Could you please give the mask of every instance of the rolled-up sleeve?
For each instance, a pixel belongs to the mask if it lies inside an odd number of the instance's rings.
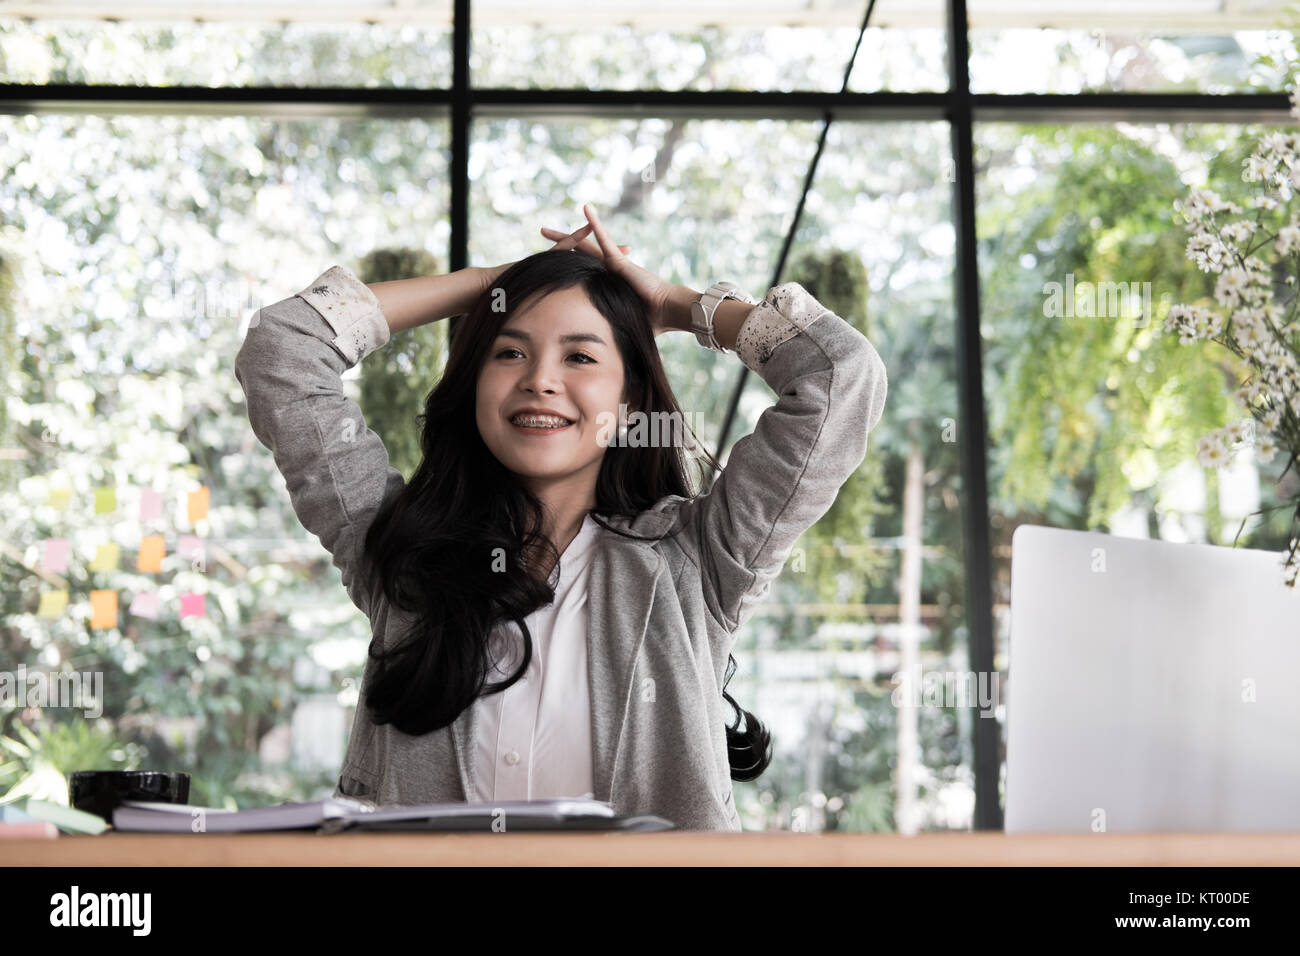
[[[340,375],[389,341],[389,329],[377,298],[353,273],[341,266],[333,266],[299,293],[259,309],[250,320],[248,332],[236,358],[235,375],[245,393],[250,424],[257,437],[272,453],[276,467],[284,477],[293,510],[305,528],[318,536],[342,574],[343,584],[355,606],[370,614],[363,549],[365,534],[381,506],[404,487],[404,477],[391,465],[380,436],[368,427],[358,404],[346,395]]]

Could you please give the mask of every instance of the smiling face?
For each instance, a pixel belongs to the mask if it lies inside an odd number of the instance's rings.
[[[496,458],[537,493],[563,486],[566,496],[593,503],[595,484],[612,427],[616,425],[624,384],[624,366],[609,323],[591,303],[579,285],[534,298],[505,322],[480,369],[476,390],[476,423],[484,442]],[[573,423],[565,427],[552,429],[520,428],[510,420],[524,408],[549,409]]]

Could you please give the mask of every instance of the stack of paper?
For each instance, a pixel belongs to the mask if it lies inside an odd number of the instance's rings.
[[[382,807],[344,797],[333,797],[322,800],[237,810],[128,800],[114,811],[114,828],[120,831],[151,832],[242,832],[311,829],[327,832],[387,830],[418,831],[462,830],[497,832],[544,830],[673,830],[672,822],[653,816],[617,817],[608,802],[577,798],[486,803],[451,803]]]

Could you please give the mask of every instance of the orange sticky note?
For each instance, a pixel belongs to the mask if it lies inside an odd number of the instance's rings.
[[[110,590],[92,590],[89,594],[92,610],[91,628],[113,628],[117,626],[118,604],[116,591]]]
[[[137,570],[143,572],[161,572],[161,560],[165,554],[164,537],[160,535],[144,537],[141,542],[138,559]]]
[[[38,610],[38,617],[48,619],[57,619],[65,612],[68,601],[68,592],[64,590],[52,590],[44,592],[40,595],[40,602]]]
[[[119,562],[119,546],[112,542],[98,546],[95,557],[91,564],[91,570],[98,571],[107,571],[117,569]]]
[[[203,486],[199,490],[188,493],[187,512],[189,521],[193,523],[205,518],[208,512],[210,492],[209,488]]]

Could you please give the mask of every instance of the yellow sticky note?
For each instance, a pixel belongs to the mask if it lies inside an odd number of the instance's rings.
[[[65,510],[69,502],[71,493],[71,489],[52,489],[49,494],[49,498],[48,502],[50,506],[59,511]]]
[[[95,557],[91,564],[91,570],[98,571],[107,571],[118,568],[120,550],[118,544],[109,542],[98,546]]]
[[[92,590],[89,594],[92,610],[91,628],[113,628],[117,626],[118,610],[118,603],[116,591],[110,590]]]
[[[116,505],[115,488],[111,487],[103,487],[95,489],[95,514],[110,513],[115,511]]]
[[[188,520],[193,523],[205,518],[208,512],[210,492],[209,487],[203,486],[199,490],[188,493]]]
[[[144,537],[140,546],[137,570],[143,572],[160,572],[162,559],[165,553],[164,537],[160,535]]]
[[[68,601],[68,592],[64,590],[54,590],[43,592],[40,597],[40,603],[37,615],[42,618],[51,619],[59,618],[65,612]]]

